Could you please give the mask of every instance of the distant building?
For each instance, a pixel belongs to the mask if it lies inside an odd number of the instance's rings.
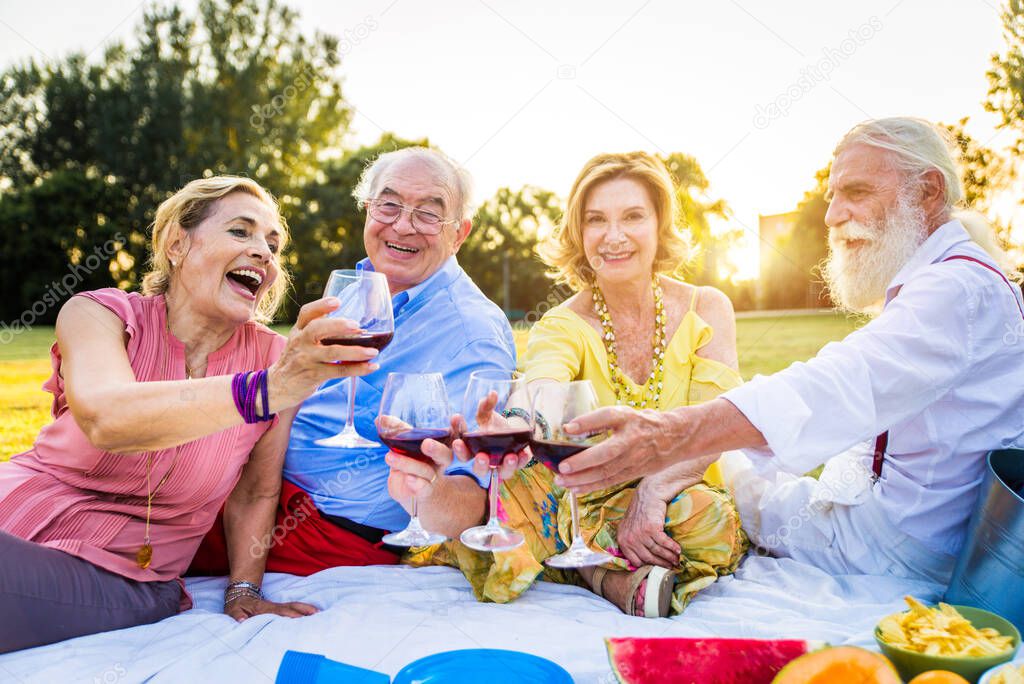
[[[760,309],[816,308],[829,305],[819,275],[815,273],[814,268],[824,256],[823,227],[798,236],[794,234],[801,219],[800,211],[759,216],[760,258],[760,276],[757,287],[757,304]],[[802,231],[808,231],[806,218]],[[816,218],[813,223],[820,223]]]

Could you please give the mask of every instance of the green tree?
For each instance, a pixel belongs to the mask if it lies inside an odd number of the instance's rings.
[[[707,198],[710,184],[698,161],[692,156],[679,151],[660,157],[667,167],[675,185],[680,221],[690,233],[692,242],[697,250],[695,258],[686,270],[689,279],[699,284],[721,286],[719,271],[726,266],[726,253],[730,244],[739,237],[739,230],[731,230],[721,234],[712,234],[709,217],[716,216],[727,219],[729,208],[723,199],[712,200]]]
[[[1006,6],[1002,9],[1001,16],[1006,47],[1004,52],[993,55],[991,68],[988,72],[989,90],[985,105],[987,109],[1001,115],[1001,127],[1017,130],[1018,135],[1014,149],[1018,155],[1024,152],[1024,0],[1007,0]]]
[[[830,170],[830,164],[815,173],[813,188],[805,193],[795,212],[791,231],[773,244],[761,244],[762,262],[766,264],[761,284],[761,307],[769,309],[809,308],[829,306],[830,302],[824,289],[819,267],[827,255],[827,227],[824,220],[828,205],[824,199]]]
[[[0,204],[35,202],[45,194],[26,191],[31,185],[52,183],[68,191],[68,183],[79,183],[72,195],[88,190],[95,177],[117,186],[125,195],[117,213],[106,214],[108,225],[128,238],[123,255],[110,260],[126,267],[117,277],[125,285],[137,284],[146,252],[147,230],[158,204],[187,181],[205,175],[231,173],[252,176],[277,195],[288,214],[300,206],[303,187],[316,177],[323,156],[340,145],[352,114],[342,96],[337,39],[321,34],[310,40],[299,31],[296,13],[272,0],[200,0],[196,16],[188,16],[175,6],[147,8],[131,48],[116,43],[94,64],[79,54],[46,65],[32,62],[10,68],[0,76],[0,189]],[[60,232],[84,224],[101,209],[65,201],[59,194],[50,198],[54,206],[22,209],[20,214],[45,212],[51,224],[35,228]],[[17,281],[27,278],[34,254],[7,251],[25,243],[11,238],[12,224],[0,223],[0,241]],[[27,302],[4,302],[4,313]],[[0,208],[0,217],[7,217],[16,207]],[[39,274],[44,281],[60,273]],[[72,255],[64,252],[62,262],[67,265]],[[64,172],[59,184],[51,178]]]
[[[51,173],[40,183],[19,187],[17,191],[7,193],[0,202],[0,252],[9,257],[0,271],[0,320],[20,320],[24,326],[51,320],[61,302],[75,291],[108,287],[122,282],[134,265],[124,249],[127,236],[120,233],[114,218],[128,209],[128,198],[122,188],[105,178],[76,169],[63,169]]]
[[[545,268],[537,256],[535,249],[541,230],[552,228],[564,209],[555,193],[532,186],[525,186],[516,191],[502,187],[478,208],[472,221],[473,229],[459,252],[459,262],[474,281],[489,298],[511,313],[524,312],[533,308],[546,297],[552,283],[545,275]]]
[[[940,124],[948,133],[954,145],[954,150],[958,157],[965,194],[964,203],[967,207],[983,212],[987,210],[994,195],[1007,187],[1010,175],[1010,168],[1006,159],[996,151],[981,144],[966,132],[966,127],[970,118],[964,117],[954,124]]]

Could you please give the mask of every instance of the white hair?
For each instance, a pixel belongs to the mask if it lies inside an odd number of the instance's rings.
[[[382,154],[366,166],[353,192],[361,210],[377,191],[376,182],[385,170],[397,162],[408,160],[415,160],[425,163],[435,172],[437,182],[449,188],[456,200],[456,206],[450,208],[455,212],[457,221],[472,217],[472,179],[468,172],[438,149],[420,146],[403,148]]]
[[[986,218],[974,211],[966,211],[963,206],[964,190],[957,162],[952,154],[953,142],[951,134],[926,120],[912,117],[891,117],[864,121],[853,128],[841,139],[834,152],[835,157],[851,145],[862,144],[890,151],[892,163],[897,171],[902,173],[906,182],[917,180],[930,171],[938,171],[944,179],[945,209],[962,223],[971,238],[991,256],[1005,273],[1012,274],[1016,271],[1013,261],[1000,244],[994,228]]]

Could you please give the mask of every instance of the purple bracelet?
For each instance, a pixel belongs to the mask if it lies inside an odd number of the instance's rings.
[[[238,373],[233,377],[232,384],[232,394],[236,408],[241,416],[245,417],[243,404],[244,398],[244,391],[245,383],[248,373]]]
[[[267,370],[261,370],[260,384],[263,412],[260,418],[261,421],[269,421],[272,415],[269,410],[269,391],[268,387],[269,381],[269,374]]]
[[[236,374],[232,381],[232,394],[236,408],[247,424],[270,421],[275,416],[269,410],[268,371],[264,370],[244,372]],[[263,406],[261,413],[257,406],[257,395],[261,398]]]
[[[256,408],[256,398],[258,390],[257,376],[251,379],[246,391],[246,397],[244,407],[246,411],[244,418],[247,423],[253,423],[257,421]]]

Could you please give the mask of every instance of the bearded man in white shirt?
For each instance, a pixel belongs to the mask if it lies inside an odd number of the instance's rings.
[[[760,376],[706,404],[663,413],[615,407],[601,409],[576,421],[579,432],[613,429],[613,438],[562,463],[558,483],[585,493],[682,463],[691,463],[694,482],[723,451],[742,449],[722,456],[722,471],[738,502],[745,526],[755,544],[775,555],[794,558],[837,574],[864,573],[948,582],[978,495],[988,450],[1024,446],[1024,308],[1019,287],[1007,278],[1008,263],[987,223],[975,216],[956,218],[953,212],[964,196],[958,172],[944,137],[934,125],[919,119],[893,118],[864,122],[848,132],[835,150],[827,194],[830,255],[824,272],[833,298],[842,309],[860,311],[884,306],[873,320],[841,341],[826,345],[816,357],[770,376]],[[825,463],[820,480],[801,475]]]

